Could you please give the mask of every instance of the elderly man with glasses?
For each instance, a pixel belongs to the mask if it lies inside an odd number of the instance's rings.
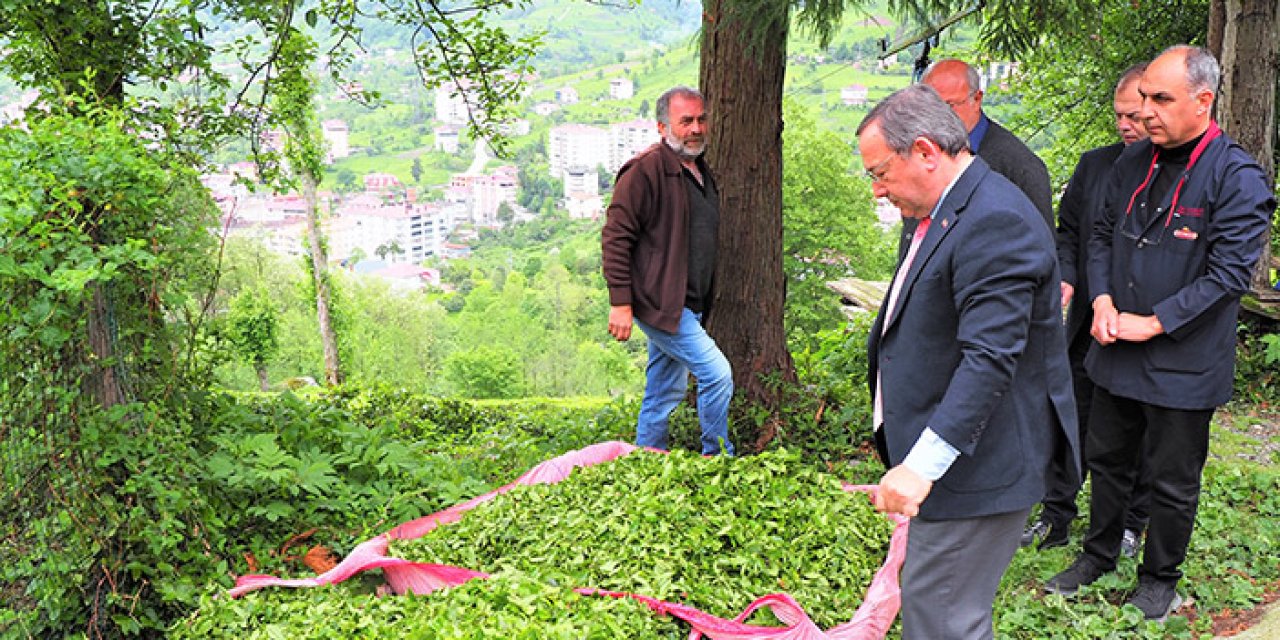
[[[1050,228],[1054,228],[1050,181],[1046,166],[1024,143],[1006,129],[986,116],[982,108],[983,93],[978,72],[965,62],[955,59],[945,59],[932,64],[924,75],[922,81],[933,88],[961,119],[968,133],[970,149],[985,160],[992,170],[1006,177],[1023,191],[1042,215]]]
[[[876,494],[876,508],[913,517],[902,575],[902,635],[905,640],[983,639],[993,637],[992,608],[999,581],[1016,551],[1027,515],[1044,493],[1049,457],[1059,437],[1077,452],[1076,421],[1064,335],[1061,329],[1060,281],[1053,236],[1030,201],[1012,183],[969,152],[966,132],[958,116],[927,85],[914,85],[891,95],[873,109],[858,127],[858,144],[864,166],[873,176],[873,195],[887,199],[919,224],[868,339],[868,356],[876,444],[887,468]]]

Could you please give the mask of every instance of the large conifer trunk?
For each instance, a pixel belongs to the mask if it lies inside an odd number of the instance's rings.
[[[783,320],[785,282],[782,261],[782,97],[785,69],[789,3],[742,0],[704,0],[700,85],[706,96],[711,127],[708,156],[720,190],[719,258],[715,278],[715,291],[708,329],[732,365],[735,384],[749,402],[773,408],[779,398],[762,382],[763,375],[776,374],[794,382],[794,366],[787,350]]]
[[[1216,114],[1224,129],[1258,160],[1269,179],[1274,176],[1275,109],[1280,51],[1280,11],[1275,0],[1215,0],[1211,9],[1209,46],[1222,63],[1223,80]],[[1264,242],[1264,253],[1254,271],[1253,290],[1262,299],[1280,299],[1271,287],[1269,277],[1270,257],[1269,242]]]

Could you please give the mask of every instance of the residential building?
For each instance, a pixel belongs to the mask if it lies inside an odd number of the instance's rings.
[[[610,164],[610,132],[599,127],[577,124],[568,124],[555,127],[550,130],[547,148],[550,174],[552,178],[562,178],[565,170],[573,166],[583,166],[592,167]]]
[[[377,257],[393,264],[400,263],[420,264],[427,256],[438,254],[462,211],[457,207],[440,203],[375,205],[343,203],[328,226],[329,240],[332,251],[331,258],[337,260],[349,258],[358,250],[366,257]],[[399,247],[400,252],[385,252],[386,247]]]
[[[435,89],[435,111],[436,119],[446,124],[463,125],[469,121],[469,112],[467,102],[465,97],[471,86],[470,82],[464,79],[457,83],[447,82],[442,84]]]
[[[561,104],[575,104],[579,102],[579,95],[577,90],[569,85],[556,90],[555,96],[557,101]]]
[[[348,125],[341,119],[330,119],[322,122],[322,135],[327,147],[325,163],[330,164],[335,160],[350,157],[349,132]]]
[[[532,107],[535,114],[545,117],[551,115],[562,108],[554,102],[539,102]]]
[[[634,82],[627,77],[611,78],[609,93],[610,98],[616,100],[625,100],[634,97]]]
[[[473,184],[473,196],[471,209],[472,219],[477,225],[498,226],[497,211],[501,204],[506,203],[511,207],[515,207],[519,184],[518,169],[511,165],[496,168],[492,174],[477,177]]]
[[[637,119],[630,121],[611,125],[609,129],[609,147],[607,161],[601,164],[611,173],[616,172],[625,162],[661,139],[653,120]]]
[[[435,150],[451,154],[455,154],[459,151],[460,127],[453,125],[442,125],[434,129],[434,146]]]
[[[363,178],[363,182],[366,192],[379,193],[387,193],[397,190],[403,186],[397,177],[391,174],[381,173],[367,173]]]
[[[846,106],[866,106],[868,97],[868,89],[865,85],[859,84],[854,84],[841,88],[841,101]]]

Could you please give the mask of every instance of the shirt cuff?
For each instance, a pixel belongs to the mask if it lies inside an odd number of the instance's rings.
[[[945,474],[955,459],[959,455],[959,451],[939,436],[930,428],[926,428],[908,454],[902,464],[918,475],[931,482],[935,481]]]

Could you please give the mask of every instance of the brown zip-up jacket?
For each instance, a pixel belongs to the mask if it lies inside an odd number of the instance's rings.
[[[602,233],[602,270],[608,287],[611,306],[631,305],[634,317],[663,331],[674,333],[677,329],[685,302],[688,283],[689,202],[681,163],[676,153],[660,141],[629,160],[619,169]],[[712,177],[700,158],[699,165],[706,180]]]

